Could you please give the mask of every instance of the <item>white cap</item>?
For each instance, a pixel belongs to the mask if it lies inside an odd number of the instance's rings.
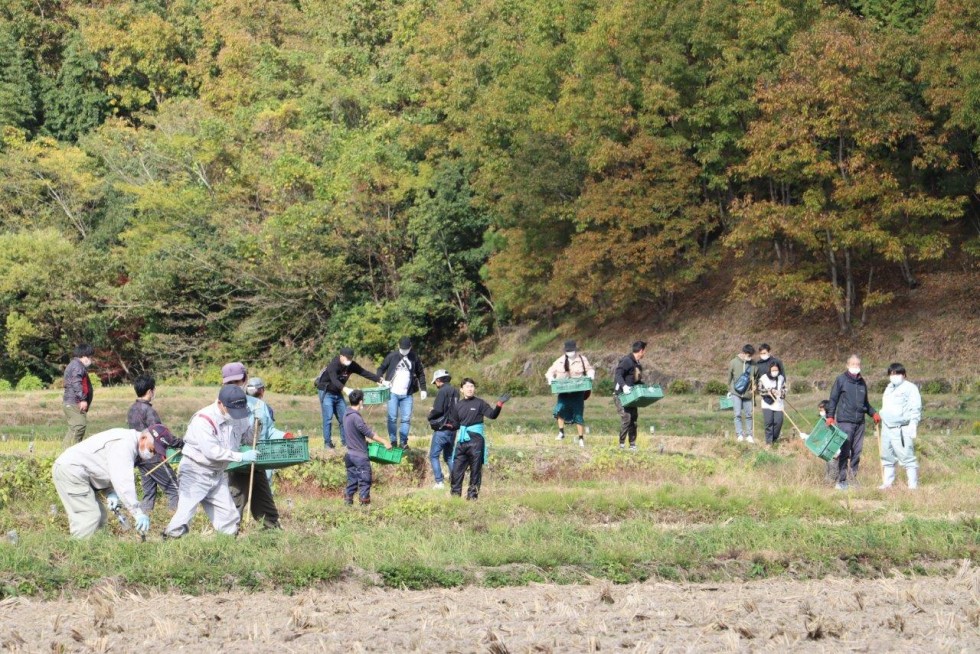
[[[435,385],[436,380],[445,377],[451,377],[448,371],[444,369],[439,369],[434,373],[431,384]]]

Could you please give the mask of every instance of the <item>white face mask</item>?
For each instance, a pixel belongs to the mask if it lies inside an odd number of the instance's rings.
[[[895,386],[900,385],[905,378],[901,375],[891,375],[889,378],[891,384]]]
[[[849,373],[855,376],[860,374],[862,368],[858,367],[849,367],[848,370]]]
[[[139,456],[143,461],[147,461],[153,458],[154,454],[153,450],[146,451],[141,448],[139,451]]]
[[[577,355],[576,351],[565,352],[567,358],[573,358]]]
[[[409,354],[410,350],[411,349],[399,349],[399,353],[403,356],[407,356]]]
[[[339,357],[339,360],[342,366],[349,366],[352,362],[352,360],[345,357]]]
[[[769,359],[770,357],[769,353],[764,355],[760,355],[760,360],[765,361]]]

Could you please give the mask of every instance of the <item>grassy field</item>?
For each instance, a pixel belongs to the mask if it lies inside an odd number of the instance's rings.
[[[429,434],[422,419],[432,400],[417,408],[408,460],[397,466],[377,466],[372,508],[344,508],[339,494],[344,478],[341,456],[323,451],[316,398],[270,395],[280,426],[311,436],[313,462],[280,471],[275,487],[286,531],[272,533],[250,528],[236,540],[213,534],[201,515],[188,538],[164,543],[158,535],[169,515],[158,502],[147,543],[115,527],[87,542],[68,541],[65,519],[50,480],[50,466],[64,431],[59,394],[52,392],[0,396],[0,530],[8,535],[0,545],[0,594],[54,594],[87,588],[108,576],[135,588],[175,589],[195,593],[237,588],[293,590],[341,578],[410,589],[471,584],[493,587],[544,581],[568,583],[600,578],[620,583],[650,579],[707,580],[763,578],[781,574],[806,579],[833,574],[872,576],[894,569],[907,574],[943,573],[980,554],[980,520],[975,492],[980,482],[980,438],[972,433],[980,414],[980,396],[925,395],[927,417],[920,431],[921,489],[913,494],[900,487],[889,493],[878,492],[877,444],[871,434],[866,442],[860,487],[842,494],[825,484],[823,463],[804,450],[787,423],[783,443],[773,449],[733,442],[730,412],[712,411],[713,398],[696,395],[671,397],[641,412],[639,452],[621,452],[615,445],[618,420],[608,397],[589,400],[587,448],[555,442],[550,397],[515,398],[488,432],[492,447],[480,502],[462,502],[434,489],[426,456]],[[214,388],[166,388],[155,403],[174,431],[214,396]],[[131,393],[128,389],[100,389],[91,414],[91,432],[124,424]],[[791,398],[813,420],[817,394]],[[384,430],[383,410],[370,408],[366,418],[377,430]]]

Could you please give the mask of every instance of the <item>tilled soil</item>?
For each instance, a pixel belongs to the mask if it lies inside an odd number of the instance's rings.
[[[347,582],[290,595],[276,592],[232,592],[198,597],[164,593],[139,595],[106,585],[85,596],[54,601],[13,598],[0,602],[0,648],[10,651],[97,652],[179,651],[190,652],[441,652],[688,652],[741,651],[980,652],[980,570],[966,561],[953,578],[827,579],[813,582],[778,579],[740,583],[700,584],[647,583],[617,586],[606,584],[562,586],[548,585],[495,589],[476,588],[419,591],[391,590]]]

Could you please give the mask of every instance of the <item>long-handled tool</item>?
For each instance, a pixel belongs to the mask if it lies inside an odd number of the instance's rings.
[[[171,455],[159,463],[151,469],[145,473],[148,476],[153,474],[157,470],[163,466],[167,464],[180,453],[179,449]]]
[[[243,519],[246,525],[248,524],[251,514],[251,503],[254,485],[255,461],[253,461],[250,466],[249,489]],[[259,421],[257,417],[254,422],[253,430],[252,449],[255,450],[257,446],[257,442],[259,427]]]
[[[117,506],[111,510],[116,517],[119,522],[121,529],[125,532],[130,530],[130,526],[127,520],[124,515],[123,515],[119,506]],[[141,533],[140,534],[141,542],[146,542],[146,535]]]

